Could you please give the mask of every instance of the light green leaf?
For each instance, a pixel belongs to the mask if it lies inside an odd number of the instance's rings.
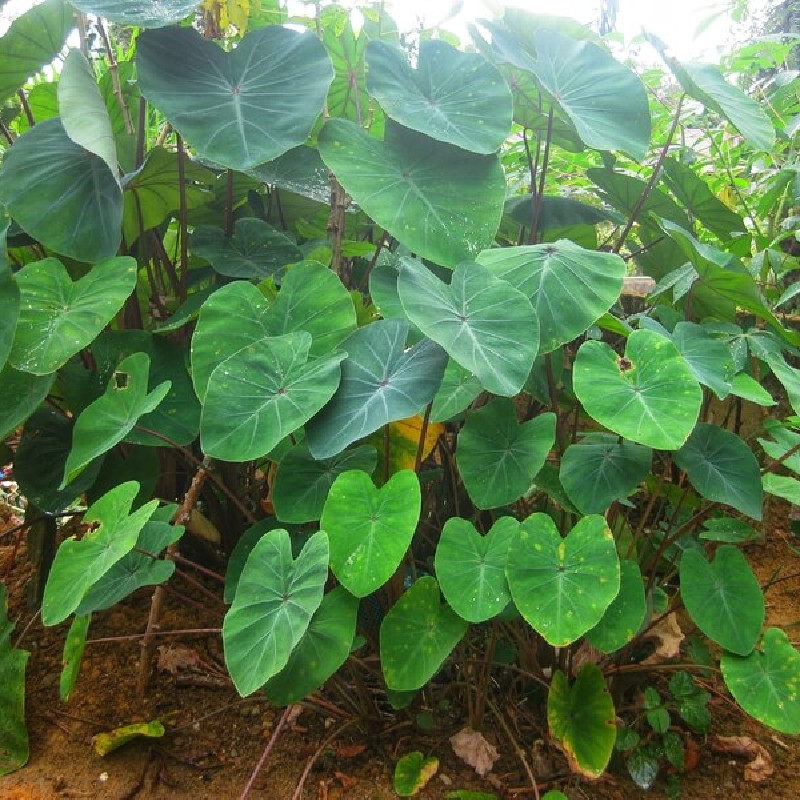
[[[193,28],[172,28],[146,31],[138,37],[136,61],[139,83],[143,95],[169,119],[201,156],[231,169],[245,170],[276,158],[292,148],[304,143],[323,108],[333,70],[324,48],[315,36],[276,26],[269,26],[247,33],[231,52],[226,52],[213,41],[204,39]]]
[[[529,298],[539,323],[541,353],[547,353],[576,338],[609,309],[619,297],[627,267],[623,260],[615,254],[589,251],[567,240],[561,240],[554,243],[487,250],[481,253],[476,260],[496,276],[502,278]]]
[[[114,178],[118,178],[118,162],[114,135],[106,106],[99,89],[92,67],[80,50],[72,48],[64,61],[58,84],[59,117],[65,131],[72,141],[99,157],[105,162]]]
[[[725,684],[736,700],[748,714],[763,723],[783,733],[794,735],[800,733],[800,655],[790,642],[786,633],[779,628],[769,628],[764,634],[760,647],[745,657],[723,652],[720,664]]]
[[[586,639],[592,646],[605,653],[615,652],[627,644],[636,636],[645,620],[647,607],[642,576],[638,565],[635,561],[623,560],[620,564],[620,592],[606,610],[598,624],[586,633]]]
[[[571,688],[565,674],[559,670],[554,674],[547,700],[547,717],[551,736],[560,744],[573,771],[590,778],[598,778],[603,774],[610,760],[616,738],[616,714],[611,696],[602,673],[598,666],[590,662],[583,666]]]
[[[458,437],[456,456],[460,474],[471,499],[480,508],[493,508],[512,503],[526,493],[545,461],[555,439],[555,414],[544,413],[525,423],[518,423],[514,402],[507,398],[497,398],[478,410],[470,414]]]
[[[223,623],[223,640],[227,668],[239,694],[246,696],[258,690],[287,665],[290,655],[302,638],[321,603],[328,572],[328,538],[322,530],[309,538],[297,558],[293,560],[290,536],[284,529],[276,529],[260,539],[250,554],[239,579],[236,595]]]
[[[439,759],[435,757],[425,758],[420,751],[414,751],[400,758],[395,768],[393,784],[395,792],[399,797],[410,797],[415,795],[424,788],[438,770],[439,764]]]
[[[596,515],[583,517],[563,540],[552,519],[544,513],[536,513],[524,520],[510,542],[506,572],[512,597],[525,620],[553,646],[562,647],[575,641],[598,623],[620,590],[620,567],[613,536],[603,517]]]
[[[763,493],[760,483],[760,471],[758,463],[750,448],[734,433],[716,425],[698,423],[687,442],[674,455],[675,464],[686,472],[694,488],[705,498],[726,504],[757,520],[762,518]]]
[[[330,403],[306,427],[306,438],[310,451],[316,459],[330,458],[343,450],[350,444],[372,433],[388,423],[418,414],[432,399],[441,381],[447,358],[445,351],[433,342],[426,339],[406,351],[405,344],[408,332],[408,324],[394,319],[372,323],[356,331],[340,345],[349,355],[341,364],[341,382]]]
[[[387,124],[385,141],[377,141],[355,123],[342,120],[328,120],[320,134],[319,145],[322,158],[354,201],[382,227],[419,256],[451,268],[491,245],[501,219],[506,187],[502,169],[496,156],[475,154],[392,124]]]
[[[713,563],[707,560],[702,550],[690,549],[683,553],[680,564],[680,585],[681,597],[690,616],[704,634],[727,650],[746,657],[752,651],[760,636],[765,614],[764,597],[758,582],[745,558],[739,550],[731,545],[723,545],[718,548]]]
[[[123,439],[133,428],[140,417],[154,410],[165,397],[171,386],[169,381],[162,382],[153,391],[148,393],[149,357],[144,353],[136,353],[121,361],[111,378],[103,395],[81,412],[76,421],[73,431],[73,444],[65,465],[62,487],[68,483],[93,460],[109,450]]]
[[[95,752],[102,757],[116,750],[131,741],[139,737],[150,738],[162,738],[165,733],[164,725],[157,719],[145,723],[135,723],[117,728],[109,732],[102,732],[92,737]]]
[[[512,102],[510,90],[498,70],[478,54],[460,52],[440,39],[421,42],[415,70],[409,66],[404,52],[384,42],[372,40],[367,47],[368,87],[370,94],[377,99],[386,115],[403,125],[433,138],[476,153],[487,154],[496,152],[510,132],[512,117]]]
[[[64,645],[62,659],[62,667],[59,685],[59,695],[62,702],[67,702],[79,676],[82,659],[89,627],[91,620],[91,615],[76,615],[67,634]]]
[[[3,709],[0,719],[0,777],[21,768],[27,761],[29,756],[28,736],[25,719],[25,673],[29,652],[13,647],[11,637],[14,626],[8,618],[7,591],[5,585],[0,582],[0,705]]]
[[[470,622],[479,623],[494,618],[506,607],[511,600],[505,573],[509,542],[520,524],[512,517],[502,517],[497,520],[485,536],[481,536],[470,521],[453,517],[446,522],[436,549],[435,562],[436,574],[443,594],[449,605],[464,619]]]
[[[0,175],[0,199],[16,222],[30,235],[55,252],[85,262],[93,263],[114,257],[120,245],[123,207],[122,191],[115,176],[101,158],[85,150],[70,139],[58,118],[39,123],[18,139],[6,155]]]
[[[397,570],[412,540],[420,516],[421,496],[418,478],[412,470],[402,470],[396,473],[380,488],[376,488],[368,474],[359,470],[351,470],[338,476],[331,487],[324,508],[320,525],[328,533],[330,544],[330,566],[339,581],[356,597],[365,597],[383,586]]]
[[[398,283],[399,296],[408,318],[427,336],[441,345],[456,362],[477,376],[487,390],[503,396],[513,396],[521,390],[531,370],[538,348],[538,323],[533,309],[525,296],[503,280],[495,277],[486,269],[474,263],[462,263],[455,269],[450,285],[441,282],[424,264],[404,257]]]
[[[446,605],[441,605],[439,588],[435,578],[427,576],[419,579],[400,598],[383,619],[380,631],[380,655],[384,678],[388,687],[393,690],[408,691],[420,688],[431,679],[467,631],[468,624]]]
[[[62,542],[55,556],[45,589],[42,605],[42,623],[48,626],[60,623],[76,610],[89,590],[106,572],[135,546],[139,532],[156,510],[159,501],[153,500],[129,515],[132,503],[140,488],[137,482],[127,482],[116,487],[90,506],[84,517],[84,523],[99,523],[98,527],[88,531],[79,542],[74,536]]]
[[[636,330],[628,337],[624,358],[619,357],[605,342],[587,341],[579,349],[573,369],[573,389],[589,415],[602,425],[624,437],[656,449],[676,449],[682,446],[695,426],[702,400],[702,391],[686,363],[670,340],[652,331]],[[596,389],[603,386],[602,393]]]

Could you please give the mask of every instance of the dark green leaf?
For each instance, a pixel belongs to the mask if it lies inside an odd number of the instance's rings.
[[[25,673],[29,652],[13,647],[11,637],[14,626],[8,618],[7,591],[5,585],[0,582],[0,705],[3,709],[0,719],[0,777],[20,768],[28,761],[29,748],[25,717]]]

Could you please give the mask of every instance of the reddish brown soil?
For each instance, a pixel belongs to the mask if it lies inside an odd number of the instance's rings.
[[[227,682],[216,677],[223,658],[218,635],[161,638],[159,644],[192,648],[203,662],[193,671],[155,672],[144,701],[135,696],[140,648],[138,640],[87,645],[82,672],[69,703],[61,703],[57,693],[65,626],[46,630],[24,605],[23,588],[29,572],[23,542],[0,538],[0,577],[9,589],[11,618],[17,620],[16,637],[27,627],[21,646],[30,651],[27,678],[27,712],[31,749],[29,765],[0,780],[1,800],[49,800],[53,798],[181,798],[225,800],[239,797],[281,714],[262,699],[241,700]],[[396,759],[413,749],[441,758],[440,772],[417,797],[433,800],[461,787],[494,793],[500,798],[534,798],[527,776],[504,730],[488,714],[484,732],[501,753],[490,780],[481,778],[454,757],[447,738],[463,724],[458,718],[438,719],[441,729],[430,733],[415,726],[413,715],[387,717],[383,729],[365,733],[353,724],[336,736],[336,731],[346,720],[320,705],[307,704],[294,724],[281,734],[249,797],[290,800],[307,761],[331,738],[306,781],[302,798],[369,800],[393,798],[391,777]],[[683,798],[800,798],[800,742],[776,734],[743,717],[721,687],[713,702],[714,733],[750,736],[765,748],[774,763],[774,775],[761,784],[744,780],[744,761],[713,753],[708,742],[697,736],[699,765],[683,777]],[[641,792],[619,771],[594,784],[568,777],[565,761],[547,744],[532,752],[531,737],[520,739],[540,780],[547,777],[571,799],[665,798],[662,791]],[[162,630],[220,626],[224,607],[204,598],[179,575],[170,583],[176,590],[206,605],[194,605],[170,593],[162,623]],[[788,547],[781,512],[764,543],[749,548],[762,584],[776,576],[800,573],[800,559]],[[144,589],[118,607],[94,617],[88,638],[139,634],[145,627],[151,592]],[[90,740],[95,733],[158,717],[168,730],[163,740],[138,740],[103,758],[96,754]],[[768,593],[768,623],[783,625],[793,637],[800,615],[798,578],[778,582]],[[504,710],[513,729],[515,713],[510,705]],[[195,685],[210,680],[219,684],[212,687]],[[501,710],[505,698],[494,697]]]

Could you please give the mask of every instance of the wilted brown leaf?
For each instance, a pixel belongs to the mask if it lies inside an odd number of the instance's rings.
[[[668,659],[674,658],[680,655],[680,646],[685,637],[677,621],[677,616],[674,612],[667,615],[649,630],[645,636],[646,639],[653,639],[657,641],[656,650],[646,659],[642,663],[646,665],[658,664]]]
[[[198,652],[190,648],[182,646],[167,646],[163,645],[158,647],[158,651],[157,666],[159,670],[168,672],[173,675],[177,675],[180,671],[196,670],[200,669],[202,665],[202,658]]]
[[[712,747],[715,752],[722,754],[749,759],[744,769],[744,779],[751,782],[762,782],[773,774],[774,768],[771,756],[767,750],[759,743],[746,736],[726,736],[716,735],[712,741]]]
[[[366,749],[366,744],[358,744],[342,745],[335,748],[336,756],[341,759],[352,759],[363,753]]]
[[[456,755],[467,764],[475,769],[476,773],[483,778],[490,770],[499,757],[497,749],[487,741],[482,734],[468,727],[463,729],[450,738],[451,745]]]

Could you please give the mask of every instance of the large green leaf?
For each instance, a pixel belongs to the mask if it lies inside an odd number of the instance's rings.
[[[751,450],[739,436],[717,425],[698,423],[688,440],[674,455],[675,464],[686,472],[692,484],[700,495],[710,500],[726,504],[757,520],[762,518],[763,496],[759,464]]]
[[[746,233],[746,227],[741,217],[730,209],[712,192],[707,183],[697,176],[691,168],[674,159],[669,158],[664,161],[664,178],[667,185],[678,200],[686,209],[692,217],[697,219],[709,230],[723,240],[729,239],[734,232]]]
[[[65,466],[71,447],[74,421],[61,413],[45,406],[37,410],[26,422],[14,459],[14,475],[22,493],[34,507],[44,512],[56,514],[64,510],[95,482],[99,474],[103,459],[96,459],[73,481],[61,489]]]
[[[642,576],[638,565],[635,561],[623,560],[620,564],[620,592],[606,610],[598,624],[586,633],[586,639],[593,646],[605,653],[609,653],[619,650],[636,636],[645,620],[647,607]]]
[[[627,270],[624,262],[617,254],[589,251],[567,240],[562,240],[554,243],[487,250],[481,253],[476,260],[496,276],[504,279],[530,299],[539,323],[541,352],[547,353],[576,338],[608,310],[619,297]]]
[[[356,124],[343,120],[328,120],[320,134],[319,145],[323,159],[345,189],[365,212],[403,244],[420,256],[451,268],[491,245],[500,222],[507,185],[497,156],[475,154],[389,123],[384,141],[377,141]]]
[[[328,493],[338,475],[349,470],[362,470],[370,475],[377,465],[377,454],[374,447],[366,445],[347,450],[330,459],[316,460],[310,453],[305,443],[300,443],[290,450],[281,460],[271,487],[273,503],[277,519],[286,523],[303,523],[320,519]]]
[[[553,30],[541,29],[535,32],[536,60],[530,67],[546,90],[552,95],[571,119],[583,141],[592,148],[603,150],[623,150],[639,162],[643,159],[649,146],[651,127],[647,95],[641,80],[627,67],[619,63],[603,48],[589,41],[576,41]]]
[[[478,54],[460,52],[444,41],[430,40],[421,43],[415,70],[409,66],[405,53],[385,42],[373,41],[367,46],[368,91],[376,98],[387,115],[406,127],[472,152],[487,154],[497,151],[509,133],[512,119],[512,97],[504,79],[497,69]]]
[[[686,363],[670,340],[652,331],[638,329],[628,337],[624,358],[620,357],[604,342],[587,340],[579,349],[573,369],[573,389],[589,415],[602,425],[626,438],[656,449],[676,449],[682,446],[695,426],[702,400],[702,391]]]
[[[69,52],[64,62],[58,84],[59,115],[65,132],[75,143],[99,157],[105,162],[113,176],[118,177],[118,161],[113,131],[107,109],[98,87],[92,67],[80,50],[72,48]]]
[[[29,652],[13,647],[11,637],[14,626],[8,618],[7,591],[4,584],[0,582],[0,705],[3,709],[0,719],[0,777],[19,769],[27,762],[29,754],[28,736],[25,719],[25,673]]]
[[[436,574],[443,594],[449,605],[465,620],[475,623],[483,622],[497,616],[511,600],[505,573],[505,569],[510,541],[519,524],[513,517],[502,517],[495,522],[485,536],[481,536],[470,521],[452,516],[445,524],[436,550],[435,561]]]
[[[231,169],[245,170],[268,161],[305,142],[322,110],[333,73],[329,58],[317,37],[276,26],[270,26],[248,33],[230,54],[191,28],[172,28],[144,32],[137,40],[137,65],[139,84],[143,95],[169,119],[200,155]]]
[[[157,509],[149,520],[140,531],[134,548],[113,565],[87,592],[76,611],[79,615],[107,609],[143,586],[154,585],[166,582],[175,571],[175,561],[158,557],[163,550],[178,539],[184,532],[184,526],[170,524],[178,506],[171,504]]]
[[[94,14],[124,25],[154,28],[173,24],[182,20],[192,13],[197,5],[196,0],[132,0],[75,0],[71,0],[72,5],[85,13]]]
[[[456,456],[459,471],[470,498],[480,508],[493,508],[512,503],[528,491],[536,475],[543,466],[555,439],[555,415],[551,413],[541,414],[528,422],[518,423],[515,403],[510,398],[496,398],[478,410],[470,414],[458,437]]]
[[[310,537],[296,559],[292,558],[290,535],[284,529],[276,529],[260,539],[251,552],[243,569],[232,606],[226,614],[223,625],[223,640],[227,667],[238,692],[243,696],[251,694],[280,672],[287,664],[292,652],[301,640],[321,602],[328,571],[328,538],[322,530]]]
[[[673,330],[672,340],[699,382],[709,387],[720,399],[724,399],[730,392],[735,369],[730,347],[723,341],[714,337],[702,326],[689,322],[679,322]]]
[[[4,101],[44,67],[52,62],[59,54],[73,25],[73,11],[69,4],[60,0],[47,0],[29,9],[14,21],[0,40],[0,101]]]
[[[282,671],[268,681],[263,690],[271,702],[282,707],[300,701],[317,689],[343,665],[349,655],[355,636],[358,607],[358,600],[348,593],[344,587],[340,586],[327,593],[312,618],[306,631]]]
[[[403,257],[398,283],[399,296],[408,318],[427,336],[440,344],[455,361],[477,376],[487,390],[503,396],[513,396],[521,390],[530,372],[538,350],[538,325],[536,316],[526,296],[476,263],[465,262],[456,267],[449,285],[441,281],[421,262]]]
[[[4,439],[6,435],[13,431],[33,413],[48,394],[55,378],[55,374],[41,376],[15,370],[9,364],[0,373],[0,383],[3,393],[3,401],[0,405],[0,439]]]
[[[792,735],[800,734],[800,655],[790,642],[786,633],[779,628],[769,628],[764,634],[760,647],[745,657],[723,652],[720,664],[725,684],[736,700],[748,714],[763,723],[781,732]]]
[[[760,636],[765,614],[764,597],[758,582],[743,554],[733,545],[723,545],[718,548],[713,563],[707,560],[702,550],[690,549],[683,553],[680,563],[680,589],[683,602],[692,619],[703,633],[727,650],[745,657],[752,651]]]
[[[584,514],[602,513],[615,501],[628,497],[651,470],[652,455],[650,449],[608,434],[597,433],[587,435],[582,441],[567,448],[562,457],[559,474],[560,480],[571,501]]]
[[[418,414],[432,399],[439,386],[446,365],[447,355],[438,345],[426,339],[406,351],[405,345],[409,324],[394,320],[385,320],[372,323],[358,330],[341,344],[348,354],[341,366],[341,382],[330,403],[305,427],[309,450],[315,458],[331,458],[350,444],[372,433],[388,423]]]
[[[221,228],[205,225],[195,226],[191,239],[192,252],[210,263],[217,273],[229,277],[260,280],[275,274],[287,264],[302,260],[302,253],[294,242],[285,234],[260,219],[252,218],[241,218],[236,221],[233,236],[227,237]]]
[[[3,309],[3,313],[0,317],[0,371],[4,367],[11,349],[19,316],[20,304],[20,291],[10,267],[6,253],[6,235],[10,221],[6,220],[0,223],[0,305]]]
[[[360,470],[351,470],[338,476],[331,487],[324,508],[320,525],[328,533],[330,544],[330,566],[339,581],[356,597],[365,597],[383,586],[396,571],[407,551],[419,520],[421,504],[421,494],[418,478],[412,470],[402,470],[394,474],[384,486],[376,488],[368,474]]]
[[[148,392],[150,358],[144,353],[135,353],[121,361],[112,376],[103,395],[82,411],[75,422],[72,448],[65,464],[62,487],[72,480],[92,461],[120,442],[133,428],[139,418],[155,409],[164,398],[171,385],[169,381],[161,382],[152,392]]]
[[[319,358],[309,358],[311,335],[303,330],[281,336],[269,337],[227,358],[211,374],[203,404],[200,429],[203,451],[211,456],[229,461],[246,461],[266,455],[284,438],[302,426],[328,402],[338,387],[341,373],[339,366],[346,354],[336,353]]]
[[[159,501],[153,500],[129,515],[131,505],[139,490],[137,482],[127,482],[116,487],[93,504],[84,515],[84,523],[99,523],[78,540],[73,536],[62,542],[55,556],[45,589],[42,605],[42,621],[46,626],[60,623],[76,610],[92,586],[135,546],[140,531],[156,510]]]
[[[597,665],[588,663],[583,666],[571,688],[565,674],[559,670],[554,674],[548,695],[547,708],[548,725],[552,736],[564,750],[571,768],[575,771],[590,778],[598,778],[603,774],[610,760],[616,739],[616,715],[614,705],[603,674]]]
[[[122,191],[116,177],[102,159],[73,142],[65,131],[59,119],[55,118],[39,123],[18,139],[6,155],[0,175],[0,202],[4,203],[12,217],[26,232],[57,253],[85,262],[95,262],[114,257],[120,245],[123,208]]]
[[[552,519],[544,513],[536,513],[524,520],[510,542],[506,572],[512,597],[519,611],[532,627],[554,646],[561,647],[575,641],[598,623],[620,590],[620,567],[613,536],[603,517],[596,515],[583,517],[563,540]]]
[[[22,302],[16,335],[8,361],[17,369],[40,375],[50,374],[67,362],[69,358],[91,343],[111,320],[134,289],[136,280],[136,262],[131,258],[118,256],[97,264],[74,284],[63,264],[53,257],[26,265],[16,275]]]
[[[431,679],[467,631],[468,623],[447,606],[441,604],[439,586],[434,578],[427,576],[419,579],[400,598],[383,619],[380,630],[380,656],[384,678],[388,688],[397,691],[409,691],[419,689]]]

